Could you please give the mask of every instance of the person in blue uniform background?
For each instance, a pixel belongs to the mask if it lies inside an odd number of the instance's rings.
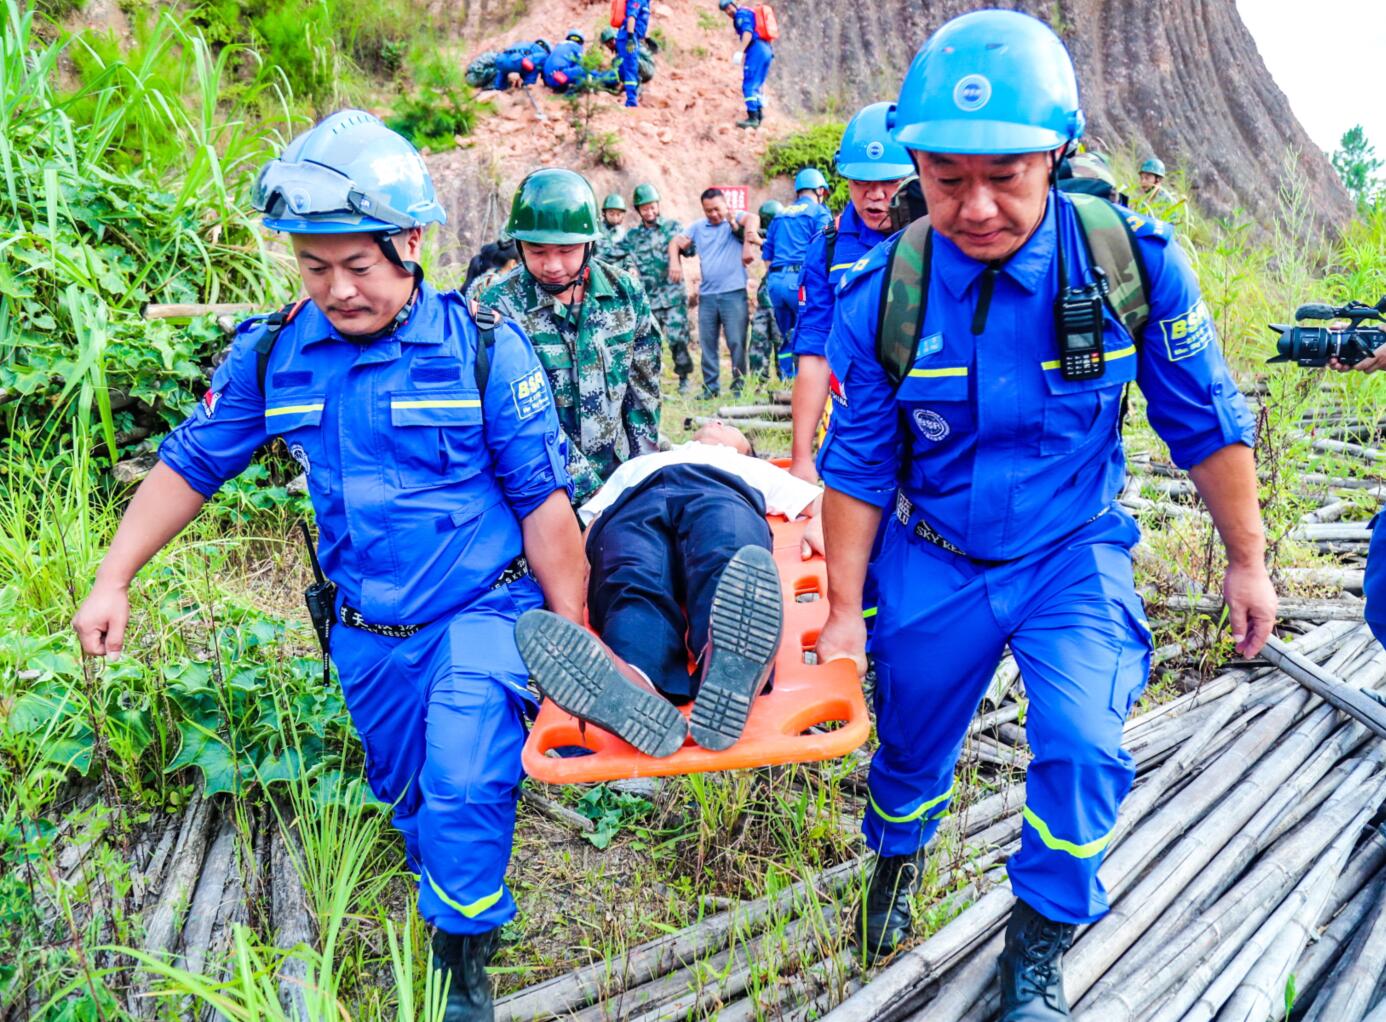
[[[890,222],[890,201],[901,181],[915,172],[908,152],[891,137],[886,121],[890,103],[882,102],[866,106],[849,121],[834,160],[837,173],[848,180],[850,202],[837,221],[815,237],[802,257],[803,266],[797,281],[798,310],[793,337],[786,354],[795,361],[792,409],[791,473],[810,482],[818,481],[813,445],[828,397],[828,370],[825,351],[835,303],[837,285],[845,271],[886,237]]]
[[[491,88],[502,91],[506,90],[509,86],[511,74],[516,75],[524,86],[534,85],[542,73],[543,65],[551,50],[550,44],[544,40],[536,40],[528,43],[521,43],[503,50],[496,58],[496,78]]]
[[[1053,190],[1055,165],[1084,129],[1073,65],[1060,39],[1040,21],[1016,12],[984,10],[949,21],[924,44],[906,75],[891,123],[895,139],[912,152],[933,227],[902,234],[906,260],[926,270],[913,299],[927,299],[907,370],[897,388],[878,357],[882,288],[893,247],[881,244],[848,271],[841,284],[826,350],[835,409],[817,467],[823,479],[830,612],[818,642],[819,662],[848,657],[865,671],[866,613],[872,613],[879,748],[872,761],[863,833],[878,856],[865,899],[862,941],[869,957],[893,949],[911,928],[910,897],[918,886],[928,844],[954,793],[953,770],[969,722],[1007,643],[1020,666],[1029,703],[1026,725],[1031,750],[1020,849],[1006,865],[1014,902],[999,963],[1003,1022],[1066,1018],[1061,959],[1078,926],[1103,916],[1108,902],[1097,872],[1135,771],[1121,744],[1124,719],[1147,680],[1151,636],[1133,580],[1131,554],[1139,529],[1115,501],[1125,479],[1119,426],[1124,388],[1139,382],[1153,426],[1198,488],[1227,550],[1224,592],[1236,649],[1254,657],[1271,631],[1277,600],[1266,570],[1253,455],[1254,422],[1225,362],[1190,265],[1165,224],[1126,213],[1149,283],[1149,319],[1134,338],[1105,304],[1099,375],[1071,380],[1061,367],[1055,303],[1062,289],[1097,283],[1071,201]],[[892,282],[891,323],[909,296]],[[877,598],[874,609],[862,607],[868,567]]]
[[[618,81],[617,71],[590,72],[582,64],[583,49],[585,44],[585,36],[579,29],[573,28],[566,33],[564,41],[555,46],[543,63],[542,72],[545,84],[552,90],[560,94],[582,86],[591,78],[602,88],[614,89]]]
[[[816,168],[802,168],[794,179],[795,202],[782,207],[766,233],[760,254],[767,266],[767,291],[782,341],[777,363],[780,376],[785,379],[794,375],[794,364],[790,351],[798,310],[798,282],[807,250],[814,237],[833,222],[833,216],[825,203],[828,192],[827,181]]]
[[[243,323],[202,404],[162,442],[158,463],[134,496],[73,625],[87,654],[115,655],[123,646],[130,582],[143,564],[190,522],[224,482],[245,470],[256,450],[278,436],[305,471],[319,532],[318,557],[336,592],[329,644],[349,711],[365,748],[367,778],[376,796],[393,808],[409,867],[419,879],[419,911],[435,928],[434,959],[451,976],[446,1022],[493,1018],[486,964],[516,906],[503,880],[510,856],[526,717],[533,704],[513,628],[523,611],[544,606],[577,622],[583,621],[585,565],[558,420],[544,372],[524,334],[510,322],[486,318],[494,344],[487,346],[473,310],[455,293],[441,294],[424,282],[417,261],[425,227],[446,221],[424,164],[412,146],[370,114],[346,109],[301,135],[263,169],[252,194],[269,228],[290,235],[308,301],[282,327],[260,316]]]
[[[1380,513],[1372,521],[1372,535],[1365,568],[1363,589],[1365,600],[1364,615],[1366,622],[1380,643],[1386,646],[1386,526]],[[1386,346],[1381,346],[1369,357],[1351,366],[1344,365],[1334,358],[1330,360],[1329,367],[1339,372],[1355,371],[1368,374],[1386,369]]]
[[[735,54],[734,61],[743,65],[742,91],[747,113],[747,118],[736,122],[738,128],[758,128],[763,120],[763,99],[762,92],[774,55],[773,44],[761,38],[756,31],[755,11],[750,8],[738,7],[734,0],[719,0],[719,9],[730,17],[742,48]]]
[[[638,107],[638,94],[640,82],[638,54],[641,44],[648,34],[650,14],[650,0],[626,0],[625,21],[618,31],[615,42],[619,61],[618,71],[621,85],[624,90],[626,107]]]

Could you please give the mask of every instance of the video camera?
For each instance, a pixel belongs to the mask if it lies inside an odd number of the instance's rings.
[[[1294,362],[1303,367],[1322,367],[1335,358],[1343,365],[1354,365],[1369,357],[1380,347],[1386,344],[1386,329],[1362,325],[1369,320],[1386,321],[1386,295],[1374,307],[1355,300],[1340,308],[1320,303],[1305,304],[1296,310],[1295,320],[1348,320],[1348,325],[1337,327],[1307,327],[1271,324],[1269,328],[1280,334],[1277,344],[1278,354],[1269,359],[1269,363]]]

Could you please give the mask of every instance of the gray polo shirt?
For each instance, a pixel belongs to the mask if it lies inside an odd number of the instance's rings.
[[[713,226],[705,218],[689,225],[682,233],[696,244],[701,270],[700,295],[710,295],[745,290],[747,286],[747,273],[742,261],[742,241],[737,238],[729,221]],[[734,214],[738,225],[745,218],[745,213]]]

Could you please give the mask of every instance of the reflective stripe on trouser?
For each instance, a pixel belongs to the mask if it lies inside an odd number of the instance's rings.
[[[778,329],[782,338],[781,350],[787,354],[792,352],[793,344],[793,336],[798,314],[798,286],[799,270],[773,270],[767,276],[767,290]]]
[[[1087,923],[1106,913],[1108,897],[1096,874],[1122,802],[1134,777],[1133,761],[1120,747],[1123,721],[1148,676],[1150,634],[1133,583],[1129,550],[1139,537],[1135,524],[1116,508],[1048,550],[1005,565],[982,566],[914,538],[891,519],[870,570],[878,607],[870,642],[877,674],[875,697],[879,746],[868,777],[871,799],[862,824],[868,845],[885,855],[913,852],[933,836],[947,801],[964,735],[1008,641],[1019,666],[1029,702],[1026,724],[1031,751],[1021,847],[1006,866],[1014,892],[1047,918],[1068,923]]]
[[[627,47],[628,32],[623,28],[618,31],[616,38],[617,52],[619,56],[619,76],[628,102],[632,104],[638,102],[639,79],[638,50],[640,39],[638,35],[632,40],[633,44],[628,52]]]
[[[465,611],[431,624],[407,639],[386,638],[341,625],[332,630],[332,657],[337,664],[348,709],[366,752],[367,780],[378,799],[395,805],[393,823],[403,836],[409,869],[420,877],[419,912],[426,920],[444,931],[462,934],[488,932],[514,917],[516,903],[503,882],[511,851],[523,747],[526,673],[513,639],[514,623],[523,611],[543,604],[532,577],[486,593]]]
[[[1373,633],[1382,644],[1386,646],[1386,524],[1380,514],[1372,520],[1372,535],[1365,568],[1364,593],[1366,601],[1364,616]]]
[[[748,111],[759,111],[762,106],[761,92],[773,58],[773,51],[769,45],[757,39],[745,50],[744,57],[742,90],[745,103]]]

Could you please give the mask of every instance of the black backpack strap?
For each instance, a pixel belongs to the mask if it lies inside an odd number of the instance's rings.
[[[502,320],[500,313],[494,308],[474,302],[472,306],[472,317],[478,329],[478,341],[474,363],[474,376],[478,391],[479,399],[484,401],[485,394],[489,380],[492,357],[495,345],[496,331]]]
[[[265,329],[255,344],[257,385],[260,393],[264,394],[269,360],[280,333],[293,320],[309,299],[301,298],[270,314],[265,320]]]
[[[897,238],[890,250],[881,291],[875,356],[893,385],[898,388],[909,372],[927,311],[932,245],[932,232],[928,219],[913,221]]]
[[[825,249],[825,259],[824,263],[825,275],[830,275],[834,263],[836,243],[838,238],[838,229],[835,222],[824,229]]]

